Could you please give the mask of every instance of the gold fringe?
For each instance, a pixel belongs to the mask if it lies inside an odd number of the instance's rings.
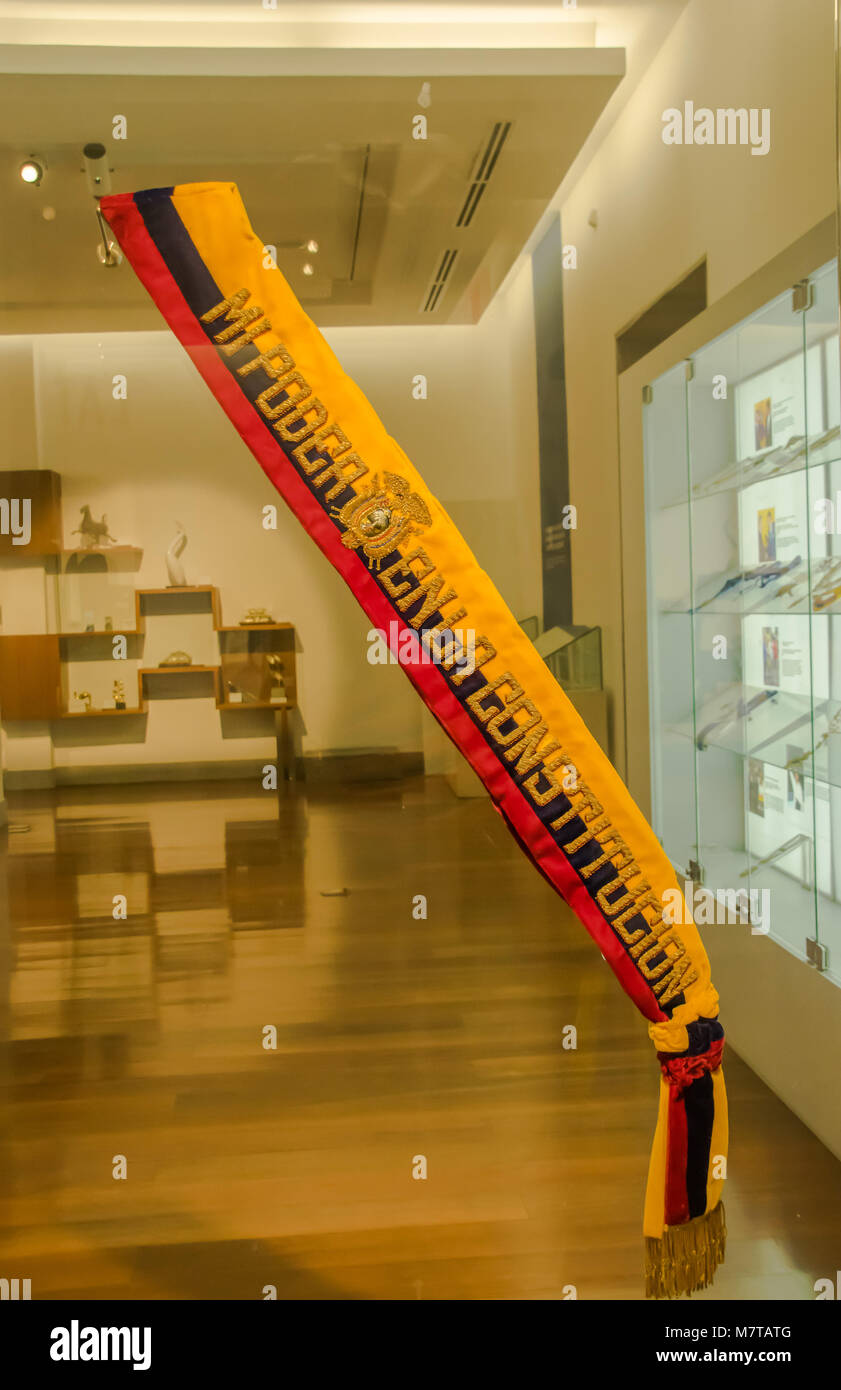
[[[646,1237],[646,1298],[671,1298],[695,1292],[711,1285],[718,1265],[724,1262],[726,1238],[724,1203],[720,1201],[711,1211],[680,1226],[665,1228],[662,1239]]]

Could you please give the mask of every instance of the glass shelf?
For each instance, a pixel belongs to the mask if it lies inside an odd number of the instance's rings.
[[[834,426],[827,434],[817,435],[810,440],[799,437],[776,450],[731,463],[722,475],[703,484],[695,484],[690,495],[693,504],[699,504],[725,493],[737,492],[749,484],[772,478],[802,473],[809,469],[841,461],[841,428]],[[664,503],[664,508],[687,506],[690,499],[676,496],[673,501]]]

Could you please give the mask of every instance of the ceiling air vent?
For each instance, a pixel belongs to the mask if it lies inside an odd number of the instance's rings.
[[[422,313],[433,313],[437,308],[458,254],[457,248],[444,251],[439,261],[436,262],[437,268],[425,299],[422,305]]]
[[[503,146],[511,128],[511,121],[496,123],[484,150],[477,162],[477,166],[457,219],[455,225],[460,228],[469,226],[490,179]]]

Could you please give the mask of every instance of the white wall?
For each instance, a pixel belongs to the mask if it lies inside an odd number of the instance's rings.
[[[828,0],[689,0],[641,78],[636,70],[605,114],[550,209],[561,208],[564,238],[578,247],[578,268],[565,274],[565,303],[571,485],[580,523],[572,544],[575,619],[603,626],[604,678],[612,700],[614,760],[625,767],[624,682],[635,678],[636,653],[624,651],[620,545],[642,556],[642,535],[622,533],[616,417],[615,334],[705,255],[713,301],[834,209],[832,7]],[[116,532],[147,547],[141,584],[164,582],[160,555],[177,515],[189,528],[188,577],[209,576],[220,586],[227,616],[262,601],[296,622],[302,638],[301,697],[307,750],[385,745],[414,750],[421,745],[421,715],[396,669],[366,667],[365,618],[291,519],[275,535],[260,532],[257,518],[272,491],[174,342],[151,334],[101,339],[36,338],[40,388],[40,467],[56,467],[65,477],[67,523],[82,500],[108,512]],[[525,253],[477,327],[329,331],[330,342],[453,514],[518,617],[539,610],[539,520],[529,252]],[[666,147],[661,140],[662,111],[691,98],[698,104],[771,108],[772,151],[760,159],[741,147]],[[221,741],[214,728],[201,731],[197,756],[250,756],[245,740]],[[150,715],[148,743],[138,754],[154,761],[168,756],[160,707]],[[129,401],[110,402],[110,376],[119,369],[130,372]],[[429,401],[412,401],[410,379],[421,370],[430,377]],[[592,208],[598,210],[598,229],[587,223]]]
[[[420,751],[424,744],[422,706],[399,668],[367,663],[369,623],[343,583],[284,506],[174,338],[165,333],[54,335],[2,340],[2,348],[14,385],[15,446],[6,466],[50,468],[61,474],[66,545],[72,546],[82,504],[107,517],[112,536],[144,548],[140,570],[120,575],[132,588],[166,586],[165,551],[180,520],[190,536],[183,558],[188,582],[218,585],[225,623],[237,622],[247,607],[259,604],[296,625],[299,641],[299,692],[305,752],[374,748]],[[329,343],[451,513],[518,616],[538,610],[540,587],[538,492],[531,286],[527,265],[477,326],[328,330]],[[223,737],[219,715],[209,698],[150,699],[145,741],[121,721],[56,725],[52,748],[44,726],[13,724],[6,729],[6,763],[13,769],[266,758],[274,753],[274,735]],[[148,618],[142,665],[154,665],[175,646],[186,648],[195,663],[213,663],[216,648],[209,617]],[[4,632],[43,630],[47,612],[42,570],[4,565],[0,577]],[[131,705],[138,663],[74,662],[68,671],[71,689],[86,684],[97,706],[106,702],[114,675],[123,676]],[[278,531],[263,530],[262,507],[279,502]],[[428,399],[414,400],[411,379],[421,372],[428,379]],[[112,382],[117,373],[126,377],[127,399],[114,399]],[[229,719],[239,736],[248,726]]]
[[[632,791],[644,800],[647,765],[647,675],[645,658],[643,485],[640,435],[619,461],[615,335],[705,256],[711,306],[835,212],[832,3],[821,0],[690,0],[615,127],[561,198],[564,239],[580,246],[578,269],[564,279],[572,490],[579,509],[579,529],[572,540],[575,618],[604,625],[605,676],[614,700],[614,757],[622,771],[627,751]],[[730,1041],[739,1054],[836,1154],[841,1154],[841,1133],[833,1079],[841,1019],[841,991],[771,941],[730,926],[707,929],[704,935]],[[744,147],[666,147],[661,140],[662,111],[690,99],[711,107],[770,107],[772,143],[769,155],[756,158]],[[793,1046],[779,1020],[784,1017],[809,1019],[808,1040]],[[633,698],[626,751],[622,712],[626,686]],[[639,403],[641,382],[629,373],[621,388]],[[623,595],[620,541],[630,585]],[[588,226],[589,212],[598,209],[598,229]],[[809,268],[821,265],[825,248]]]
[[[623,628],[620,543],[643,558],[643,535],[620,530],[615,336],[700,261],[707,258],[709,302],[715,301],[834,210],[834,108],[833,5],[826,0],[689,0],[642,76],[630,64],[629,79],[616,93],[532,239],[534,245],[556,209],[561,212],[564,241],[578,247],[578,267],[564,273],[565,325],[571,491],[578,510],[578,529],[571,540],[575,621],[602,625],[605,682],[613,705],[613,757],[621,771],[625,766]],[[664,146],[661,112],[691,99],[697,105],[771,108],[771,151],[764,157],[751,156],[748,147]],[[625,652],[629,679],[633,679],[639,653]],[[588,225],[592,210],[598,212],[598,228]]]

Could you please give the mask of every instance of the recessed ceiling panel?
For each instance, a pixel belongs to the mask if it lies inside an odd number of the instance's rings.
[[[99,233],[82,166],[82,145],[99,140],[107,147],[113,192],[207,180],[236,181],[256,232],[277,253],[277,263],[319,325],[471,322],[491,298],[556,189],[622,75],[622,53],[588,49],[573,63],[567,49],[560,72],[431,77],[421,106],[415,78],[364,76],[207,77],[8,74],[0,87],[0,332],[112,330],[158,326],[158,317],[126,266],[106,270],[97,257]],[[24,185],[18,175],[19,163],[32,154],[46,161],[46,174],[38,187]],[[452,252],[443,280],[435,280],[443,252]],[[125,117],[125,139],[114,138],[115,116]]]

